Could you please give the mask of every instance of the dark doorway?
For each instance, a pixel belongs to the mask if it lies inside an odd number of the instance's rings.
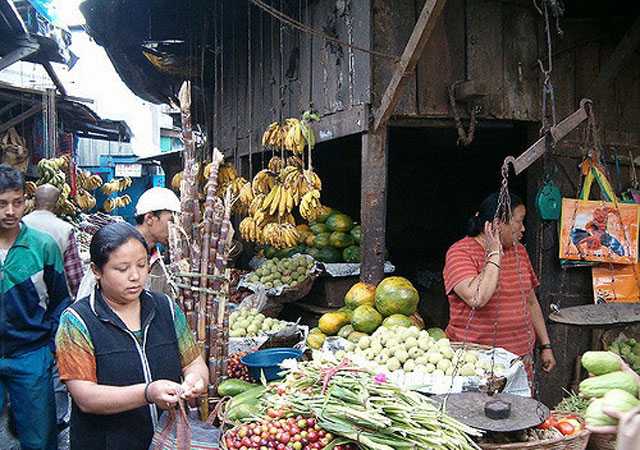
[[[387,242],[390,258],[397,268],[396,273],[410,279],[421,293],[421,314],[429,326],[445,327],[448,321],[448,303],[445,296],[441,276],[446,252],[450,245],[465,235],[466,224],[481,202],[488,194],[499,190],[501,178],[501,168],[504,158],[509,155],[518,156],[527,146],[526,126],[510,123],[497,123],[492,126],[478,129],[474,143],[469,148],[461,148],[456,145],[457,134],[454,128],[392,128],[390,132],[389,151]],[[526,177],[512,175],[509,180],[511,191],[519,195],[526,203]]]

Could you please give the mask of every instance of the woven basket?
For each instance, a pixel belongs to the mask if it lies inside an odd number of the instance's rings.
[[[573,436],[560,436],[556,438],[538,441],[516,443],[504,444],[478,444],[484,450],[585,450],[590,441],[591,434],[588,430],[584,429]],[[562,417],[566,414],[554,413],[556,417]],[[583,420],[579,419],[583,426],[585,425]]]
[[[617,438],[616,434],[592,434],[589,441],[589,449],[594,450],[616,450]]]
[[[303,281],[293,288],[288,288],[283,291],[280,295],[276,296],[269,296],[270,301],[272,301],[281,304],[291,303],[299,300],[307,296],[311,290],[312,287],[315,280],[319,274],[312,274]]]

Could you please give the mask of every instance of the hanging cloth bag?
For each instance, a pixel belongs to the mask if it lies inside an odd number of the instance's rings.
[[[616,264],[633,264],[638,262],[638,232],[640,221],[640,206],[620,203],[602,167],[598,162],[592,159],[586,159],[581,166],[585,177],[582,191],[579,199],[564,198],[562,202],[562,212],[560,224],[560,236],[559,257],[564,260],[575,261],[600,262]],[[588,200],[594,180],[599,186],[604,200],[598,201]]]

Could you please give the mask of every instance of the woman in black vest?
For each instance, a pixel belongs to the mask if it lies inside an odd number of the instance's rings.
[[[189,329],[183,312],[166,295],[143,290],[148,274],[148,250],[145,240],[135,228],[125,222],[105,226],[94,235],[90,245],[91,263],[99,285],[93,294],[76,302],[63,313],[56,341],[58,362],[61,379],[66,383],[73,400],[70,432],[71,450],[148,450],[160,411],[175,407],[180,397],[191,400],[204,392],[208,382],[208,370]]]

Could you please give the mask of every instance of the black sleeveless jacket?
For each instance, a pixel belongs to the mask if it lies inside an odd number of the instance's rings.
[[[165,379],[180,382],[181,366],[177,337],[175,332],[173,303],[166,295],[144,291],[141,295],[141,322],[143,333],[143,345],[139,344],[134,335],[106,303],[97,288],[93,296],[77,301],[70,307],[82,320],[88,329],[94,348],[98,384],[117,386],[125,386]],[[111,415],[95,415],[82,412],[74,401],[72,409],[70,432],[70,450],[147,450],[151,442],[159,412],[153,404],[125,412]]]

